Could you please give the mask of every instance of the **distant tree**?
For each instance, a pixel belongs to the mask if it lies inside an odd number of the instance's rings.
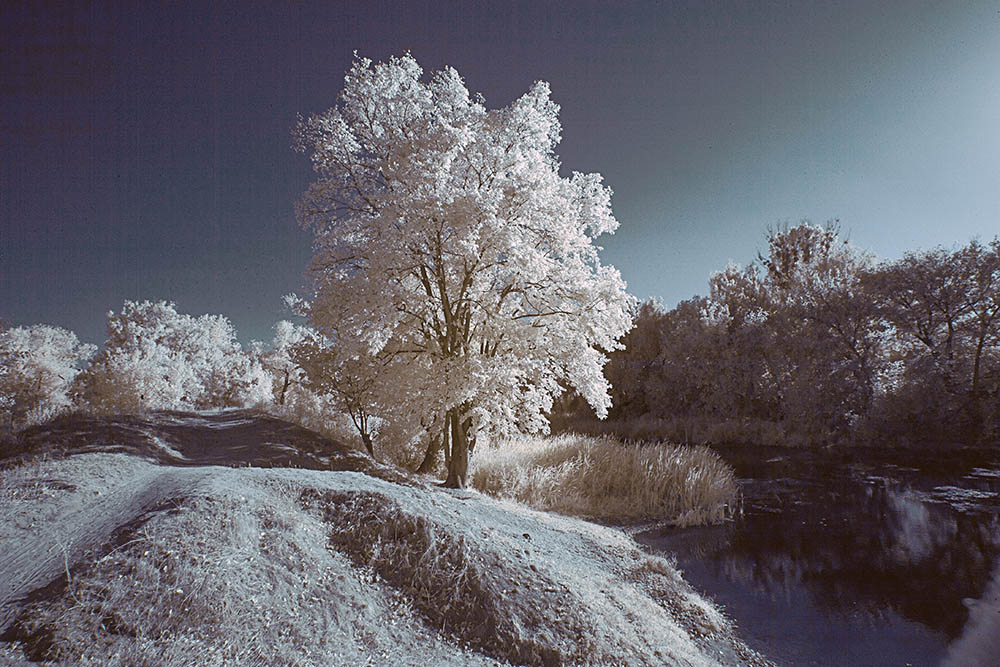
[[[870,280],[870,286],[880,299],[884,314],[898,332],[925,349],[948,384],[954,385],[963,322],[969,311],[967,302],[968,276],[964,266],[955,261],[953,254],[942,248],[920,253],[908,253],[900,260],[883,264]]]
[[[905,360],[905,385],[923,388],[919,391],[900,390],[899,395],[907,397],[911,419],[931,418],[947,431],[955,432],[956,419],[965,419],[969,428],[980,435],[989,418],[996,422],[998,409],[986,401],[1000,392],[996,379],[1000,352],[1000,241],[995,240],[986,246],[975,240],[964,247],[950,251],[939,247],[928,251],[909,253],[899,260],[882,264],[868,278],[868,288],[886,320],[891,323],[901,340],[901,353]]]
[[[610,415],[617,420],[642,416],[653,409],[647,389],[647,382],[661,373],[661,350],[663,342],[662,320],[666,311],[659,302],[650,300],[641,304],[635,316],[633,327],[622,340],[623,348],[612,353],[603,372],[611,385],[612,405]]]
[[[746,268],[733,263],[709,277],[710,297],[683,303],[665,316],[661,325],[663,341],[660,387],[649,393],[662,397],[673,396],[673,409],[664,404],[662,409],[716,421],[741,420],[779,421],[810,440],[823,440],[869,412],[879,376],[886,329],[875,304],[862,293],[861,280],[871,265],[871,258],[839,237],[835,223],[823,227],[806,222],[768,232],[768,250]],[[687,388],[682,399],[679,387]]]
[[[778,332],[795,378],[784,400],[788,414],[804,422],[817,418],[819,428],[846,428],[850,422],[867,414],[871,406],[879,373],[886,328],[873,300],[863,293],[863,278],[874,264],[873,257],[840,238],[836,222],[821,227],[805,222],[789,229],[771,233],[768,238],[769,254],[761,260],[767,270],[767,283],[774,330]]]
[[[6,415],[5,426],[13,431],[21,426],[44,421],[71,405],[69,390],[82,365],[96,352],[95,346],[80,343],[74,332],[48,325],[34,325],[0,330],[0,411]]]
[[[348,73],[338,106],[298,124],[299,149],[310,152],[318,178],[299,203],[299,221],[314,233],[313,292],[308,296],[310,324],[336,343],[345,359],[382,359],[397,381],[383,384],[382,403],[402,406],[450,435],[449,486],[465,486],[469,453],[478,432],[540,431],[547,426],[545,415],[564,385],[575,388],[603,417],[611,401],[601,367],[630,325],[632,302],[616,269],[601,265],[593,239],[618,227],[610,209],[610,191],[596,174],[561,177],[554,149],[559,140],[558,107],[550,101],[548,84],[540,82],[506,108],[488,111],[481,98],[472,98],[455,69],[444,68],[424,83],[418,63],[409,55],[377,64],[359,58]]]
[[[714,273],[709,280],[710,295],[700,308],[703,318],[710,327],[711,338],[701,345],[708,365],[701,372],[705,389],[703,393],[704,412],[717,419],[742,418],[777,418],[791,371],[788,361],[785,337],[782,331],[783,316],[778,310],[759,266],[751,264],[746,267],[730,262],[724,270]]]
[[[987,247],[975,240],[957,252],[954,258],[959,265],[958,273],[966,277],[967,287],[963,304],[966,315],[962,328],[962,334],[971,349],[973,358],[970,391],[974,400],[978,401],[981,395],[984,372],[984,360],[991,357],[990,352],[1000,346],[1000,240],[994,239]]]
[[[293,357],[293,350],[313,333],[308,327],[298,326],[286,320],[281,320],[274,325],[274,336],[269,350],[260,352],[259,357],[264,368],[272,375],[273,399],[277,405],[284,406],[288,401],[293,400],[296,393],[303,385],[305,372]]]
[[[261,366],[244,353],[228,320],[220,315],[206,315],[199,317],[178,313],[173,303],[126,301],[120,313],[108,315],[108,338],[104,348],[78,380],[77,393],[82,401],[98,409],[121,411],[140,409],[193,409],[250,405],[269,400],[271,392],[270,379]]]

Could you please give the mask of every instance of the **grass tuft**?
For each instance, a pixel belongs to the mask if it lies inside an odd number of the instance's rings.
[[[539,510],[552,511],[593,519],[615,521],[660,521],[681,526],[719,523],[730,517],[737,507],[738,487],[732,469],[708,447],[659,444],[625,444],[613,438],[571,435],[545,438],[523,437],[478,447],[472,461],[471,486],[493,496],[515,500]]]

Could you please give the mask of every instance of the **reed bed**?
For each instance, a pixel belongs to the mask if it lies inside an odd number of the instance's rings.
[[[666,444],[626,444],[614,438],[566,434],[553,437],[520,437],[478,447],[473,458],[471,484],[478,490],[497,497],[511,499],[538,509],[598,520],[624,523],[653,521],[685,526],[721,523],[731,517],[737,506],[738,486],[732,469],[708,447]]]

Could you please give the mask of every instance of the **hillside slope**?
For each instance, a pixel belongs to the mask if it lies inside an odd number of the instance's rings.
[[[375,463],[362,454],[280,420],[243,411],[102,419],[70,418],[28,434],[27,444],[48,455],[7,463],[0,477],[0,659],[13,663],[42,659],[101,664],[498,664],[757,664],[763,662],[736,638],[728,621],[686,585],[668,561],[643,554],[624,533],[578,520],[538,512],[471,492],[450,492]]]

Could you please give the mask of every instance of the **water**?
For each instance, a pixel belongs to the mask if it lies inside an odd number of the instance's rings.
[[[651,550],[673,553],[687,580],[726,609],[742,637],[752,646],[782,665],[1000,665],[1000,451],[930,453],[887,451],[814,452],[762,447],[717,449],[736,470],[744,491],[743,516],[723,527],[647,531],[636,537]]]

